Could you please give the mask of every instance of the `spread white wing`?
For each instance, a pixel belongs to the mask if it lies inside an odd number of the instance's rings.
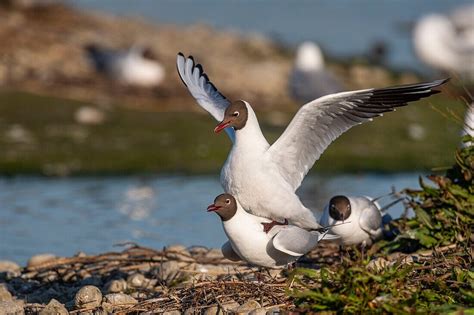
[[[200,106],[210,113],[219,123],[224,117],[225,110],[230,103],[225,96],[221,94],[209,79],[200,64],[196,64],[192,56],[186,58],[181,52],[177,56],[177,70],[181,79],[188,89],[191,94],[196,100]],[[231,128],[226,128],[225,130],[232,141],[233,142],[235,138],[235,131]]]
[[[393,111],[396,107],[405,106],[409,102],[415,101],[439,92],[432,89],[448,81],[446,79],[432,82],[398,86],[380,89],[369,89],[333,94],[322,97],[308,103],[301,107],[287,128],[277,141],[271,146],[267,152],[269,160],[274,162],[280,173],[295,190],[299,187],[305,175],[330,144],[338,137],[353,126],[369,121],[385,112]]]

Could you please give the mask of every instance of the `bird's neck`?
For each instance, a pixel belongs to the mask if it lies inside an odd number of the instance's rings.
[[[240,129],[235,131],[235,147],[243,147],[262,148],[267,149],[269,145],[263,134],[261,130],[255,113],[251,107],[247,104],[248,114],[246,123],[244,127]]]

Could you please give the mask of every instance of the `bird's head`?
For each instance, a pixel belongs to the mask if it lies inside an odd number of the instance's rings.
[[[351,214],[351,206],[350,201],[346,196],[338,195],[340,196],[335,196],[330,200],[329,205],[329,213],[330,217],[337,221],[344,221],[348,219]]]
[[[214,212],[218,214],[222,220],[222,221],[226,221],[232,218],[235,214],[237,210],[237,201],[232,195],[228,194],[221,194],[215,198],[214,203],[208,206],[207,209],[208,212]]]
[[[215,127],[214,132],[217,133],[228,127],[232,127],[236,130],[242,129],[245,125],[247,121],[248,117],[248,111],[246,103],[242,100],[238,100],[233,102],[227,107],[225,111],[223,120]]]

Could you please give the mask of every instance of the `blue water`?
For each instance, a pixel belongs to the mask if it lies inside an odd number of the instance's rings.
[[[451,10],[464,4],[472,3],[472,0],[391,0],[387,1],[365,0],[352,1],[348,0],[323,0],[315,1],[269,0],[245,1],[225,0],[201,0],[197,1],[183,0],[101,0],[68,0],[75,5],[92,10],[100,10],[118,15],[142,17],[157,23],[172,23],[184,25],[195,23],[203,23],[223,29],[233,29],[244,33],[249,32],[260,33],[270,36],[290,45],[294,45],[304,40],[313,40],[321,44],[330,53],[339,57],[364,54],[374,42],[382,40],[388,43],[390,51],[389,64],[398,68],[411,68],[421,71],[426,70],[413,53],[411,42],[411,25],[422,15],[432,12],[447,13]]]
[[[32,177],[0,178],[0,259],[8,259],[23,263],[31,256],[38,253],[50,252],[60,255],[72,255],[78,251],[84,251],[91,254],[110,250],[114,250],[113,244],[129,241],[158,249],[170,244],[199,245],[218,247],[226,240],[217,215],[206,212],[206,208],[222,190],[216,176],[170,176],[142,177],[138,176],[118,177],[51,178]],[[333,177],[323,177],[311,176],[306,179],[298,192],[305,204],[314,209],[320,209],[334,194],[342,194],[378,196],[389,192],[394,185],[399,190],[406,187],[417,187],[418,174],[408,173],[389,175],[341,175]],[[392,216],[399,216],[403,208],[399,206],[391,209]],[[390,202],[386,200],[381,204]]]

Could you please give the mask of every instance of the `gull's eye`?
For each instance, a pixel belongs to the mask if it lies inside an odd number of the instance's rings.
[[[236,111],[232,114],[234,117],[237,117],[241,114],[237,111]]]
[[[225,203],[226,201],[226,204],[230,204],[231,200],[230,202],[230,199],[226,199]]]
[[[333,210],[335,207],[335,205],[333,204],[330,206]]]

